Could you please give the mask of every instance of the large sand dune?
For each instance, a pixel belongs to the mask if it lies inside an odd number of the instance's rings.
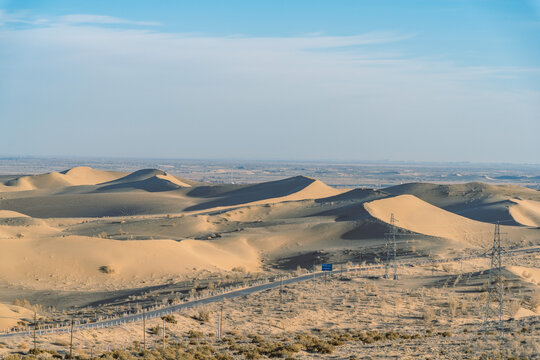
[[[412,195],[402,195],[394,197],[382,199],[366,203],[364,207],[372,216],[390,224],[391,215],[394,214],[396,226],[416,233],[455,240],[468,245],[489,246],[493,238],[494,230],[494,225],[469,219],[444,210],[428,203]],[[537,231],[513,226],[501,226],[502,231],[509,237],[519,241],[536,236]]]
[[[474,220],[492,222],[500,221],[509,225],[529,225],[536,226],[536,220],[540,215],[538,208],[534,203],[540,201],[540,192],[519,186],[509,185],[491,185],[480,183],[472,183],[448,185],[441,185],[422,183],[412,183],[387,188],[383,191],[395,195],[413,195],[433,205]],[[534,202],[528,205],[514,206],[521,200],[530,200]],[[514,211],[509,211],[514,207]]]
[[[114,172],[98,170],[87,167],[77,167],[61,172],[52,172],[47,174],[23,176],[10,180],[0,185],[0,192],[13,191],[26,191],[38,189],[47,189],[72,186],[87,185],[93,185],[114,180],[119,178],[125,175],[125,173],[119,172]]]
[[[185,211],[199,210],[220,207],[224,207],[250,203],[257,203],[270,199],[275,202],[282,201],[293,201],[324,198],[337,195],[343,192],[328,186],[318,180],[302,176],[298,176],[292,178],[252,185],[244,185],[237,189],[226,186],[215,187],[211,186],[196,189],[187,194],[196,197],[212,199],[188,208]]]

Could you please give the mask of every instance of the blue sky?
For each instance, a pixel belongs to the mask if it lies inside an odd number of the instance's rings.
[[[0,155],[132,156],[137,157],[272,159],[303,160],[399,160],[540,163],[540,4],[540,0],[350,1],[0,1],[0,87],[0,121],[9,136],[0,143]]]

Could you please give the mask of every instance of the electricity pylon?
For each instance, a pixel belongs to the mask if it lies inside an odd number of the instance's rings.
[[[385,233],[385,246],[387,251],[387,255],[385,267],[385,273],[384,278],[389,278],[389,272],[390,262],[393,261],[393,279],[396,280],[398,279],[397,271],[396,252],[397,254],[396,239],[396,235],[397,229],[395,225],[396,221],[393,212],[391,215],[390,224],[392,228],[392,233]],[[393,259],[391,260],[391,252],[392,252],[391,245],[393,249]],[[392,245],[390,243],[392,240]]]
[[[490,320],[491,318],[499,319],[493,321],[498,323],[501,338],[504,336],[503,315],[503,290],[502,267],[502,255],[500,226],[498,222],[495,226],[493,244],[491,250],[491,264],[489,273],[488,288],[488,292],[486,302],[484,324],[484,335],[487,336]],[[498,302],[498,309],[492,309],[490,303],[492,299]]]

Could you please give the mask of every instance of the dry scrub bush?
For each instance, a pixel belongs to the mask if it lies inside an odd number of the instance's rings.
[[[102,266],[98,269],[103,273],[107,274],[111,274],[115,273],[115,269],[111,266],[109,265],[106,265]]]
[[[430,324],[435,320],[435,314],[433,310],[434,309],[429,308],[425,307],[427,308],[424,308],[423,316],[422,316],[425,323]]]
[[[239,267],[234,267],[230,270],[234,272],[245,273],[247,272],[246,268],[243,266],[237,266]]]
[[[190,329],[187,333],[187,337],[190,339],[199,339],[203,338],[203,333],[199,331],[191,330]]]
[[[32,305],[27,299],[16,299],[13,301],[13,305],[14,305],[28,309],[39,313],[40,312],[44,311],[43,310],[42,306],[40,304],[36,304]]]
[[[162,330],[162,327],[158,325],[155,326],[150,328],[149,330],[150,334],[155,335],[160,335]]]
[[[210,319],[210,314],[208,311],[204,310],[199,310],[197,314],[193,316],[194,319],[204,323],[209,321]]]
[[[459,306],[459,304],[455,297],[454,296],[450,296],[448,299],[448,303],[447,304],[449,310],[449,314],[452,319],[454,319],[457,313],[457,310]]]
[[[174,315],[166,315],[161,318],[165,321],[165,322],[173,324],[177,324],[177,321]]]

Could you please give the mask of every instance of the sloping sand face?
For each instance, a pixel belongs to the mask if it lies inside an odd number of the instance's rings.
[[[51,189],[71,186],[92,185],[112,181],[126,175],[125,173],[96,170],[89,167],[77,167],[59,173],[53,172],[45,174],[37,175],[24,176],[8,181],[4,184],[0,184],[0,192],[17,191],[27,191],[39,189]]]
[[[516,222],[527,226],[536,227],[540,227],[540,201],[528,200],[524,200],[516,198],[511,200],[511,201],[516,204],[509,207],[509,211],[511,215]]]
[[[527,188],[511,185],[492,185],[480,183],[471,183],[448,185],[440,185],[424,183],[411,183],[385,188],[384,191],[393,195],[413,195],[435,206],[473,220],[492,223],[500,221],[506,225],[527,225],[535,223],[535,219],[529,216],[538,216],[539,210],[534,204],[540,202],[540,192]],[[524,202],[523,206],[513,206],[522,201]],[[527,202],[532,202],[529,207]]]
[[[401,195],[395,197],[373,201],[365,204],[364,207],[371,215],[389,224],[393,213],[396,219],[396,226],[415,232],[432,236],[452,239],[457,241],[483,243],[492,230],[492,226],[490,225],[470,220],[446,211],[419,199],[412,195]]]
[[[17,325],[18,322],[22,320],[30,320],[33,316],[33,312],[28,309],[19,306],[11,305],[0,303],[0,329],[8,328]]]
[[[475,221],[444,210],[419,199],[412,195],[402,195],[374,201],[364,204],[365,209],[374,217],[390,224],[391,215],[393,214],[397,220],[396,226],[418,233],[443,238],[455,240],[469,245],[484,246],[490,246],[493,236],[494,226],[491,224]],[[513,227],[504,226],[502,231],[521,240],[525,237],[534,236],[535,232]]]

